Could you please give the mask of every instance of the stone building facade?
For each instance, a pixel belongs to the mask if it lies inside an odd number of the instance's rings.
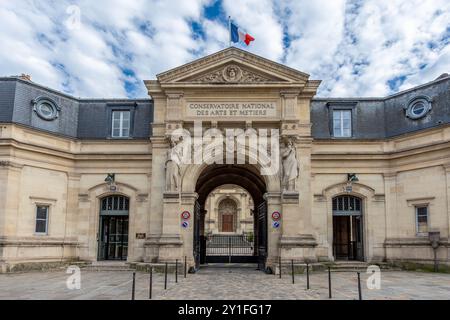
[[[254,209],[253,200],[250,194],[244,189],[236,185],[224,185],[211,192],[208,197],[205,204],[205,234],[222,234],[226,233],[241,234],[254,234]]]
[[[254,209],[255,257],[268,268],[279,258],[315,261],[357,260],[371,262],[433,262],[434,254],[429,235],[438,235],[437,259],[443,264],[450,264],[450,77],[445,74],[434,81],[388,97],[370,98],[314,98],[321,81],[310,80],[307,74],[235,48],[229,48],[222,51],[158,75],[156,80],[145,81],[150,98],[139,100],[78,99],[17,77],[0,78],[0,263],[2,271],[29,266],[76,261],[125,260],[132,262],[163,262],[186,258],[192,267],[198,266],[201,254],[208,195],[220,186],[234,184],[245,190],[252,199]],[[277,173],[262,175],[264,161],[245,149],[232,151],[235,157],[244,156],[244,164],[224,164],[216,154],[207,161],[176,166],[168,161],[173,131],[182,129],[193,134],[198,121],[206,129],[224,132],[228,129],[276,129],[289,154],[282,166],[289,169],[289,176]],[[180,170],[172,175],[174,183],[168,188],[166,184],[168,165]]]

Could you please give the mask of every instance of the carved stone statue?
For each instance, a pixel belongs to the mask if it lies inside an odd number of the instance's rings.
[[[167,159],[165,164],[166,176],[166,191],[172,192],[176,192],[180,190],[180,183],[181,171],[180,167],[181,163],[181,149],[178,144],[171,140],[170,148],[167,152]]]
[[[283,191],[296,191],[296,181],[299,175],[299,164],[297,159],[296,150],[294,145],[291,139],[288,139],[283,142],[283,147],[281,151],[282,165],[282,183]]]

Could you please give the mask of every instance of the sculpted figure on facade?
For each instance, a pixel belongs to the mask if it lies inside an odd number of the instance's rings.
[[[182,155],[182,150],[181,146],[180,141],[176,141],[170,140],[170,148],[167,152],[167,158],[165,163],[166,177],[166,191],[171,192],[178,192],[180,189],[181,165]]]
[[[296,150],[292,139],[289,138],[284,140],[282,144],[281,157],[281,167],[282,171],[281,173],[282,181],[282,185],[283,191],[296,191],[296,181],[299,175],[299,164],[297,159]]]
[[[224,79],[228,82],[239,82],[241,79],[242,75],[242,71],[238,66],[234,65],[230,65],[223,70],[223,75]]]

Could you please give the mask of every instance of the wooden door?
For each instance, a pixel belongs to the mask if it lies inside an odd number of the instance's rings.
[[[234,232],[234,215],[230,214],[226,214],[222,215],[222,232]]]
[[[333,219],[334,253],[336,259],[340,259],[349,260],[349,253],[350,245],[349,247],[350,239],[350,220],[348,216],[334,216]]]

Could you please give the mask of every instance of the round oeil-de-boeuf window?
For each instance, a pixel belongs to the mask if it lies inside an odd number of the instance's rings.
[[[33,101],[34,106],[33,109],[39,117],[45,120],[50,121],[55,119],[58,118],[60,109],[57,104],[53,101],[47,98],[42,98],[42,97]]]
[[[430,112],[432,107],[431,104],[431,99],[427,97],[416,97],[409,102],[407,107],[405,108],[407,117],[414,120],[420,119],[424,117]]]

